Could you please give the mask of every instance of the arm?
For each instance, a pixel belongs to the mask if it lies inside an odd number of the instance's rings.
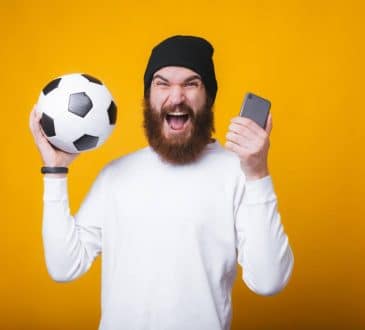
[[[46,174],[44,178],[44,199],[43,222],[43,240],[47,267],[50,274],[56,281],[70,281],[80,276],[89,269],[94,258],[101,250],[101,222],[102,216],[99,211],[103,206],[102,198],[103,194],[101,187],[101,178],[98,179],[88,197],[83,204],[78,214],[75,218],[70,215],[67,191],[67,177],[63,174]],[[70,154],[54,148],[47,140],[41,129],[40,122],[40,115],[36,110],[36,105],[31,112],[29,120],[30,128],[36,145],[40,153],[44,166],[59,166],[68,167],[77,156],[77,154]]]
[[[74,280],[86,272],[90,267],[94,259],[101,251],[102,220],[105,216],[102,211],[108,209],[105,203],[105,195],[103,189],[103,175],[99,175],[92,188],[75,217],[70,214],[67,189],[67,178],[44,178],[44,198],[43,221],[43,240],[47,269],[52,278],[56,281],[64,282]]]
[[[238,262],[243,268],[243,279],[249,288],[256,293],[263,295],[272,295],[282,290],[288,282],[293,268],[294,260],[287,236],[284,231],[277,208],[277,198],[275,194],[270,175],[258,180],[250,181],[246,181],[244,187],[243,196],[236,206],[235,218],[236,238],[236,247],[238,251]]]
[[[293,255],[289,245],[287,236],[284,232],[280,216],[277,209],[277,198],[274,191],[271,178],[269,174],[267,161],[270,142],[269,137],[272,127],[272,117],[270,112],[265,129],[263,129],[250,119],[241,117],[232,118],[227,137],[226,147],[237,154],[240,160],[240,166],[243,172],[240,176],[242,180],[238,185],[241,189],[241,193],[236,193],[235,206],[236,247],[238,251],[238,261],[244,269],[243,279],[250,289],[259,294],[270,295],[277,293],[286,285],[293,268]]]

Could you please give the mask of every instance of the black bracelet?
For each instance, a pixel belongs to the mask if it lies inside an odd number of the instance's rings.
[[[41,167],[41,173],[44,174],[50,173],[51,174],[68,173],[68,168],[66,167],[48,167],[45,166]]]

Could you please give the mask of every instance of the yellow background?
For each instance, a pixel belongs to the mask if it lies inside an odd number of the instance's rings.
[[[45,268],[41,235],[42,191],[41,161],[28,128],[29,113],[43,86],[54,77],[71,72],[86,72],[103,80],[112,92],[119,107],[117,127],[109,140],[98,150],[84,154],[72,164],[69,174],[71,210],[76,211],[101,167],[112,159],[147,145],[143,134],[141,105],[143,72],[152,47],[161,40],[173,34],[192,34],[207,37],[215,47],[214,56],[219,87],[215,109],[217,138],[223,144],[229,120],[238,113],[245,91],[252,91],[270,99],[272,103],[273,125],[269,161],[283,222],[295,254],[295,267],[291,281],[283,292],[273,297],[260,297],[250,292],[242,283],[240,270],[233,291],[233,329],[364,329],[365,264],[364,159],[364,34],[364,6],[361,1],[292,1],[136,1],[1,1],[0,42],[1,78],[0,82],[1,98],[1,232],[0,329],[97,329],[100,313],[100,259],[96,261],[91,270],[77,281],[59,285],[50,279]]]

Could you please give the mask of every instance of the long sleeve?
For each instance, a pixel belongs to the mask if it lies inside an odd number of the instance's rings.
[[[79,211],[75,217],[70,214],[67,186],[67,179],[51,178],[44,177],[43,214],[43,241],[47,268],[50,275],[55,281],[66,282],[76,279],[88,270],[96,256],[101,253],[101,242],[103,210],[107,209],[104,204],[105,197],[102,186],[102,176],[99,176],[93,185],[87,197],[82,204]]]
[[[272,295],[283,289],[289,280],[293,268],[294,258],[288,240],[283,228],[280,215],[277,209],[277,198],[273,188],[271,176],[267,176],[258,180],[245,182],[241,182],[242,190],[239,194],[235,210],[236,242],[236,247],[238,251],[238,263],[243,267],[243,280],[250,289],[256,293],[263,295]]]

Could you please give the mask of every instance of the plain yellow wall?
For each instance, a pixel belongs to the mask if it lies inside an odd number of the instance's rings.
[[[41,236],[42,192],[41,162],[28,128],[29,113],[43,86],[54,77],[71,72],[86,72],[103,80],[114,95],[119,108],[117,127],[109,140],[99,149],[83,154],[71,167],[69,176],[71,208],[75,213],[100,168],[112,159],[147,145],[143,134],[141,105],[143,72],[152,47],[164,38],[176,34],[192,34],[207,37],[215,47],[215,62],[219,88],[215,109],[217,138],[223,144],[230,118],[237,115],[245,92],[252,91],[270,99],[272,103],[273,125],[269,161],[283,222],[295,254],[295,269],[288,287],[276,297],[261,297],[251,293],[243,283],[239,271],[233,293],[233,329],[364,329],[365,264],[364,159],[364,34],[364,6],[361,1],[213,1],[179,1],[1,1],[0,10],[1,110],[1,232],[0,329],[97,329],[100,313],[100,258],[88,273],[74,283],[58,284],[52,281],[46,272]]]

